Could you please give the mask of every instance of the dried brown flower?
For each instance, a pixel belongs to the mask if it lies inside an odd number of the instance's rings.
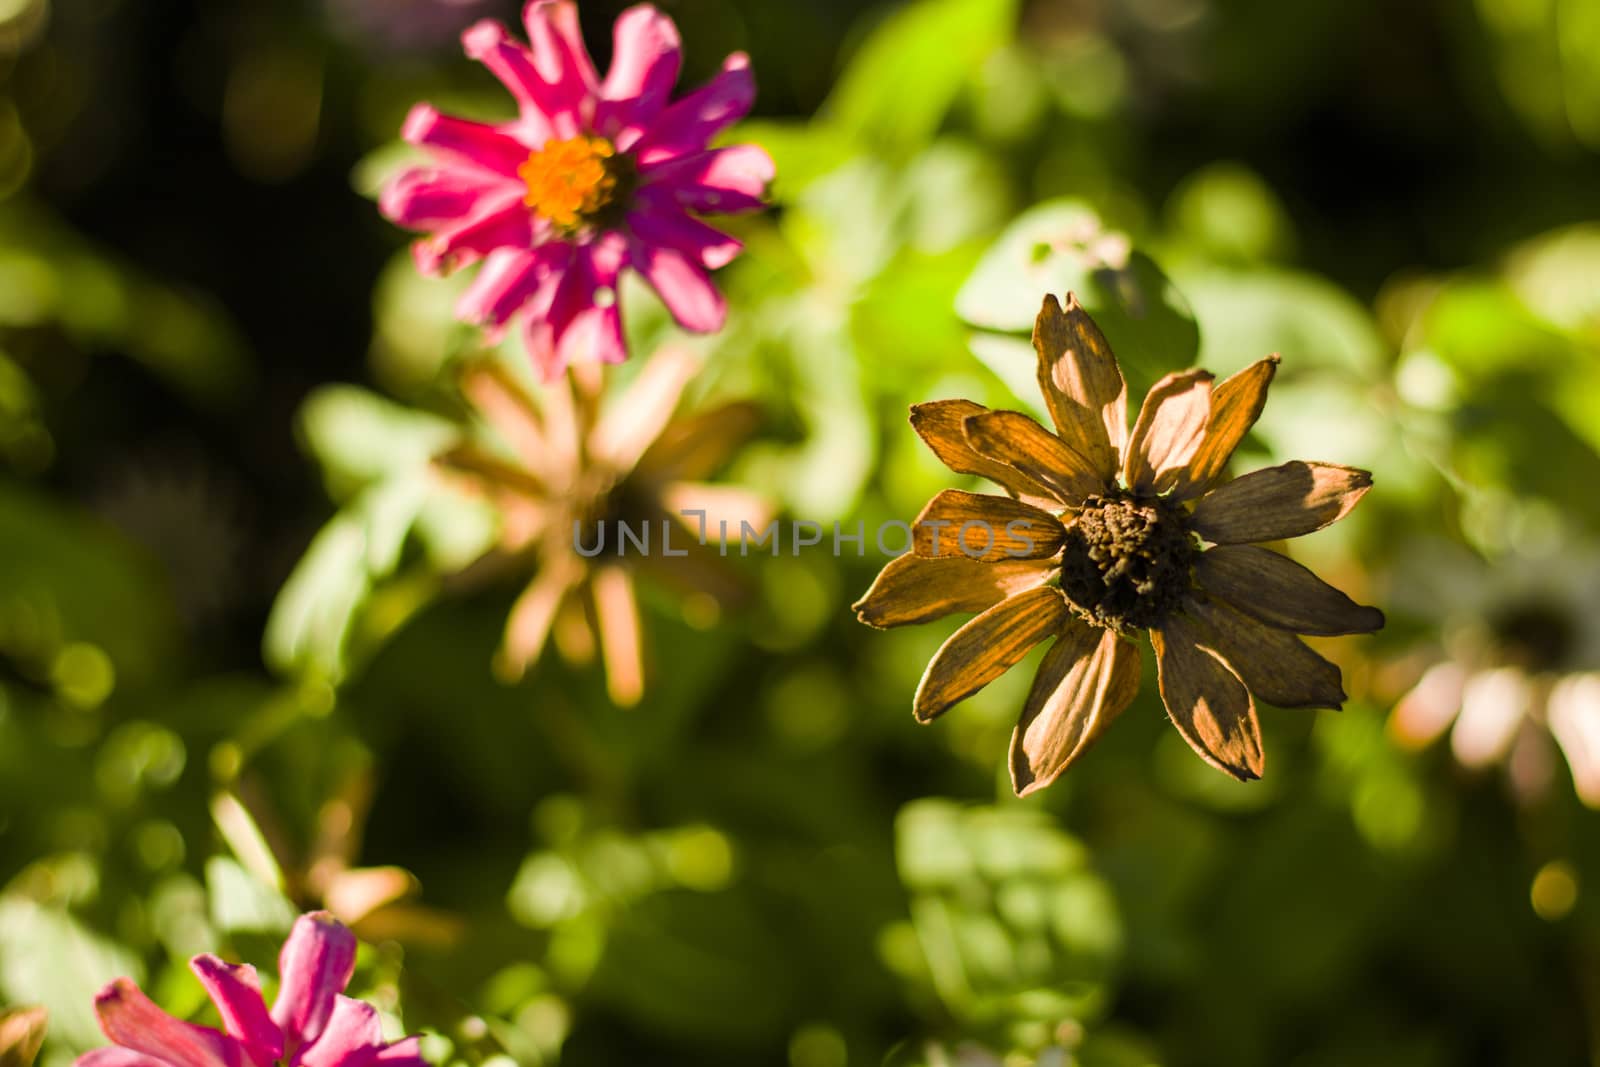
[[[743,599],[745,589],[711,543],[724,528],[738,534],[742,523],[763,527],[773,510],[766,500],[736,486],[704,483],[759,426],[759,414],[752,404],[737,401],[674,419],[674,413],[700,362],[688,352],[670,349],[655,354],[613,404],[602,404],[598,367],[577,367],[534,395],[497,360],[476,364],[465,373],[461,388],[490,431],[463,441],[435,460],[438,468],[491,499],[500,515],[499,545],[474,568],[477,572],[536,571],[510,613],[495,669],[506,681],[521,678],[552,637],[563,658],[576,665],[590,662],[598,646],[611,699],[620,706],[638,702],[646,680],[635,576],[641,572],[684,597],[686,612],[710,615]],[[653,539],[649,548],[621,543],[624,529]]]
[[[1016,793],[1023,796],[1053,783],[1132,701],[1141,680],[1136,634],[1148,631],[1157,660],[1160,695],[1180,734],[1206,762],[1243,781],[1262,775],[1263,753],[1255,697],[1283,707],[1339,707],[1345,699],[1339,671],[1296,636],[1370,632],[1384,625],[1381,611],[1354,602],[1298,564],[1257,544],[1314,532],[1346,515],[1371,486],[1369,473],[1328,463],[1290,462],[1215,485],[1231,455],[1260,414],[1279,360],[1269,356],[1213,387],[1213,375],[1199,368],[1168,374],[1150,390],[1129,432],[1123,374],[1098,327],[1069,293],[1065,310],[1048,295],[1034,327],[1038,380],[1057,432],[1022,414],[953,399],[913,406],[911,426],[952,471],[983,476],[1007,490],[1008,497],[945,490],[916,520],[912,551],[891,561],[855,607],[861,621],[879,628],[925,622],[956,612],[979,612],[944,643],[928,666],[914,699],[914,715],[925,723],[982,688],[1052,637],[1012,738],[1009,768]]]

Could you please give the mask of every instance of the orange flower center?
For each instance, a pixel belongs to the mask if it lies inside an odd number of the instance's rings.
[[[523,202],[533,211],[562,229],[574,229],[601,214],[620,198],[626,176],[622,161],[609,141],[601,137],[580,136],[548,143],[531,153],[517,171],[528,188]]]

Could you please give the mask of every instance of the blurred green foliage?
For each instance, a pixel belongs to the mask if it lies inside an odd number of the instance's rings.
[[[908,519],[952,477],[910,433],[907,404],[956,395],[1003,408],[1037,405],[1027,333],[1043,292],[1077,291],[1125,362],[1134,394],[1166,371],[1199,363],[1222,375],[1276,350],[1284,364],[1240,462],[1318,459],[1370,467],[1377,487],[1353,518],[1295,550],[1392,622],[1380,636],[1327,643],[1353,697],[1342,714],[1267,709],[1268,779],[1242,787],[1199,765],[1165,723],[1152,684],[1081,766],[1036,799],[1012,799],[1000,763],[1030,671],[1017,670],[926,730],[907,713],[921,667],[952,625],[868,633],[846,611],[883,561],[872,544],[734,561],[759,595],[744,615],[710,619],[666,589],[644,589],[651,681],[640,707],[612,708],[599,675],[547,658],[523,683],[501,686],[489,666],[519,581],[452,581],[496,534],[493,514],[432,476],[429,460],[468,420],[455,372],[478,343],[449,313],[461,280],[425,281],[371,204],[404,109],[420,97],[485,115],[507,104],[454,41],[471,17],[515,14],[493,0],[255,0],[235,5],[0,2],[0,1003],[48,1005],[50,1067],[99,1042],[90,998],[104,980],[128,973],[172,1012],[212,1022],[186,958],[219,950],[263,968],[296,910],[331,906],[366,939],[355,987],[443,1067],[567,1064],[1320,1065],[1581,1064],[1600,1058],[1600,815],[1581,807],[1560,764],[1531,795],[1455,765],[1447,745],[1408,752],[1385,731],[1389,710],[1429,664],[1450,658],[1505,605],[1576,574],[1569,560],[1600,544],[1600,16],[1583,0],[1485,0],[1438,4],[915,0],[878,7],[729,0],[673,4],[697,82],[732,48],[749,49],[764,95],[737,138],[765,144],[779,164],[775,211],[735,224],[748,253],[719,277],[732,311],[689,398],[751,397],[768,422],[724,476],[827,528]],[[624,294],[635,358],[680,338],[641,286]],[[589,44],[604,57],[617,3],[584,4]],[[1600,603],[1558,605],[1598,630]],[[1576,651],[1561,671],[1600,670]]]

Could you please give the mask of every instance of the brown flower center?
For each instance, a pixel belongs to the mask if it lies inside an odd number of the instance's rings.
[[[1183,509],[1162,499],[1140,499],[1121,494],[1089,497],[1066,528],[1060,584],[1071,605],[1088,623],[1126,634],[1152,626],[1177,607],[1191,584],[1191,568],[1199,547],[1187,526]]]
[[[1505,662],[1535,673],[1560,669],[1571,657],[1578,641],[1577,625],[1568,612],[1553,604],[1531,601],[1512,606],[1495,614],[1490,620],[1490,626]]]

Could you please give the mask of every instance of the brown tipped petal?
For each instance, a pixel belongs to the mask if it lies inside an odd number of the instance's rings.
[[[1010,744],[1010,772],[1016,795],[1025,796],[1053,783],[1131,702],[1141,682],[1138,647],[1113,633],[1070,622],[1044,657]]]
[[[1235,450],[1258,418],[1266,400],[1268,388],[1279,363],[1279,357],[1274,354],[1233,375],[1212,389],[1209,420],[1204,437],[1185,470],[1175,482],[1175,497],[1181,500],[1190,499],[1204,492],[1221,473]]]
[[[1046,295],[1033,332],[1033,344],[1038,355],[1038,381],[1060,437],[1087,458],[1100,481],[1108,484],[1115,478],[1126,439],[1126,388],[1121,371],[1105,338],[1073,294],[1069,293],[1064,311],[1053,295]]]
[[[1291,633],[1265,625],[1217,601],[1194,600],[1185,607],[1203,635],[1202,644],[1220,654],[1254,695],[1278,707],[1340,709],[1345,699],[1339,668],[1318,655]]]
[[[910,424],[936,456],[955,473],[975,474],[990,480],[1022,500],[1036,506],[1049,507],[1057,504],[1050,488],[998,459],[979,454],[967,439],[964,423],[970,417],[988,413],[988,408],[967,400],[953,399],[912,405],[910,413]]]
[[[1261,621],[1294,633],[1326,636],[1373,632],[1383,627],[1385,618],[1377,608],[1360,605],[1301,565],[1283,555],[1255,545],[1218,545],[1201,554],[1195,566],[1195,578],[1202,588]]]
[[[1330,464],[1295,461],[1244,475],[1203,496],[1194,510],[1191,525],[1203,538],[1221,544],[1245,544],[1296,537],[1316,531],[1340,519],[1351,510],[1371,486],[1371,475],[1366,471]]]
[[[1155,384],[1145,398],[1130,439],[1125,458],[1125,478],[1131,489],[1142,494],[1163,493],[1178,483],[1205,437],[1211,409],[1211,374],[1201,369],[1168,374]]]
[[[1211,765],[1240,780],[1259,779],[1263,770],[1264,759],[1260,729],[1252,698],[1243,683],[1216,654],[1200,647],[1194,627],[1180,616],[1173,616],[1150,633],[1157,660],[1160,695],[1176,728],[1198,755]]]
[[[964,423],[967,440],[974,449],[988,457],[1000,461],[1046,489],[1059,505],[1078,507],[1087,496],[1105,491],[1111,483],[1102,478],[1092,463],[1028,416],[1018,412],[992,411],[969,417]]]
[[[861,622],[880,628],[926,623],[953,613],[979,613],[1018,593],[1046,583],[1056,565],[1050,560],[1003,560],[987,564],[961,556],[929,559],[909,553],[895,558],[884,567],[866,594],[852,606]]]
[[[913,525],[913,550],[919,556],[930,558],[961,556],[991,562],[1007,559],[1042,559],[1053,555],[1060,549],[1064,536],[1063,527],[1051,514],[1007,497],[969,493],[957,490],[944,490],[926,506]]]
[[[925,723],[955,704],[971,696],[1021,660],[1034,646],[1057,630],[1068,612],[1059,589],[1043,586],[1012,596],[984,612],[955,632],[936,653],[925,672],[914,698],[914,715]]]

